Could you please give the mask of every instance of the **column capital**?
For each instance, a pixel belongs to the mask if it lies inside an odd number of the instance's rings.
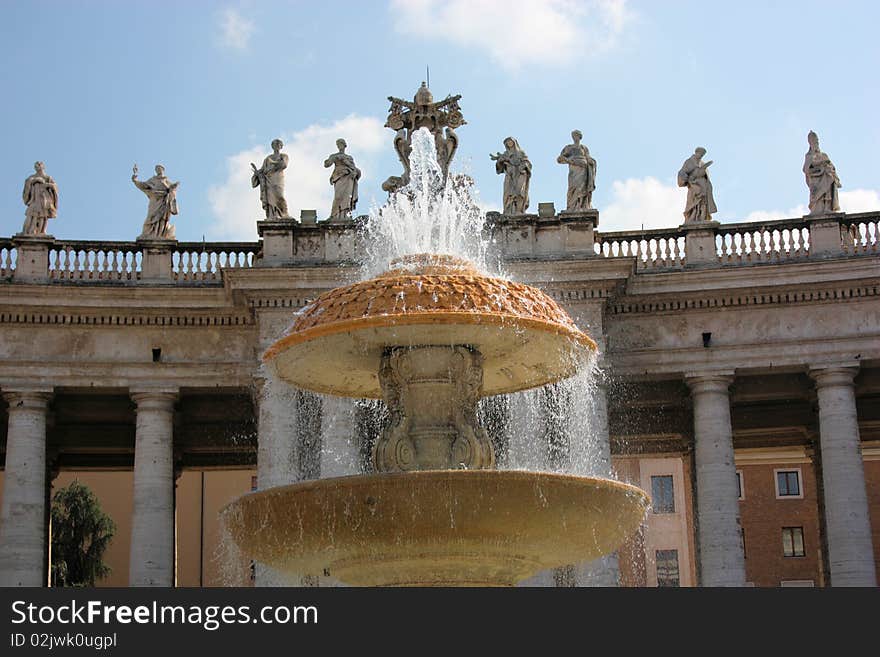
[[[728,394],[730,385],[734,382],[734,372],[730,371],[718,371],[716,372],[697,372],[685,373],[685,381],[692,393],[697,394],[707,392],[716,392]]]
[[[50,401],[53,396],[53,390],[50,388],[38,388],[3,388],[2,395],[9,405],[10,410],[16,408],[30,410],[46,410]]]
[[[178,390],[174,388],[130,388],[130,397],[135,402],[138,411],[143,410],[155,410],[172,411],[175,403],[178,398]]]
[[[810,377],[815,381],[817,388],[821,388],[833,386],[845,386],[850,387],[854,386],[854,379],[859,371],[859,365],[839,365],[837,366],[830,366],[814,367],[809,370]]]

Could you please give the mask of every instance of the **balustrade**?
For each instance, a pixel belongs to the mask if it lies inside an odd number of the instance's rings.
[[[809,226],[804,218],[774,221],[727,224],[721,224],[716,231],[716,243],[718,254],[718,262],[724,265],[787,261],[803,259],[809,256]]]
[[[880,249],[878,245],[878,233],[880,233],[880,213],[872,212],[873,213],[850,214],[844,216],[841,220],[842,246],[845,253],[855,255],[869,253],[878,253]]]
[[[183,243],[177,244],[172,250],[172,279],[180,283],[195,283],[221,280],[221,268],[251,268],[260,247],[260,243],[239,242],[209,243],[205,242]]]
[[[15,266],[17,254],[17,250],[11,239],[2,239],[0,242],[0,278],[8,278],[12,276],[15,270]]]
[[[50,280],[59,281],[136,281],[140,276],[142,255],[140,246],[134,242],[76,241],[57,241],[49,250],[49,265],[48,276]]]
[[[677,229],[661,229],[657,230],[596,233],[595,250],[597,255],[604,257],[636,257],[638,270],[670,269],[681,268],[685,263],[685,233]]]

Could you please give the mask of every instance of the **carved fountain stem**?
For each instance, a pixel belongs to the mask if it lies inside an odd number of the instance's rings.
[[[483,357],[479,352],[466,346],[449,346],[395,347],[386,350],[382,357],[379,375],[383,398],[389,408],[390,422],[374,446],[373,459],[377,472],[452,469],[493,469],[495,463],[494,450],[486,432],[478,421],[477,404],[482,395]]]

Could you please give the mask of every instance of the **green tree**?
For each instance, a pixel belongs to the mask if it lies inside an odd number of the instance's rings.
[[[103,561],[103,555],[115,535],[116,527],[112,519],[103,512],[95,495],[88,487],[75,480],[70,485],[57,491],[53,497],[51,509],[52,533],[52,562],[51,569],[53,586],[66,586],[79,587],[94,586],[97,580],[110,574],[111,570]]]

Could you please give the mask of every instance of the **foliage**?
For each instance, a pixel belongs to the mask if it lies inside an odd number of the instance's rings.
[[[103,561],[103,555],[115,535],[116,527],[112,519],[103,512],[95,495],[88,487],[75,480],[70,485],[57,491],[53,497],[51,509],[52,533],[52,559],[51,570],[53,586],[87,587],[94,586],[96,581],[110,574],[111,570]]]

